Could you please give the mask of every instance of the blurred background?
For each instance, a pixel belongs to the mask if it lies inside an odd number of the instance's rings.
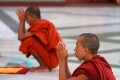
[[[76,43],[76,39],[80,34],[84,33],[88,33],[88,32],[96,34],[99,37],[100,41],[100,48],[98,54],[104,56],[107,60],[111,66],[114,74],[116,78],[116,80],[120,80],[120,5],[120,0],[0,0],[0,62],[1,60],[0,65],[1,67],[5,67],[10,61],[14,61],[15,59],[23,61],[27,59],[18,49],[20,43],[17,38],[17,34],[19,21],[17,16],[16,13],[16,8],[19,7],[23,7],[25,10],[28,6],[35,5],[40,7],[41,13],[42,18],[50,20],[55,25],[63,40],[66,44],[69,54],[69,59],[68,57],[69,66],[72,73],[76,67],[82,63],[78,61],[74,55],[74,48]],[[58,80],[58,67],[49,73],[32,73],[28,72],[28,73],[24,75],[14,74],[16,75],[10,74],[0,74],[0,79],[3,80],[34,80]],[[35,59],[32,56],[26,60],[31,62],[31,66],[38,66],[38,64]],[[30,27],[29,26],[26,22],[26,29]]]

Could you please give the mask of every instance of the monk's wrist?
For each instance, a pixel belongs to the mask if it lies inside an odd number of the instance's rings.
[[[19,23],[20,26],[24,26],[25,25],[25,21],[24,23],[23,21]]]
[[[66,64],[67,62],[67,60],[60,60],[59,63],[62,64]]]

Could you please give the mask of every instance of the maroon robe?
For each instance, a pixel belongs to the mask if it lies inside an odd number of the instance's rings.
[[[83,74],[90,78],[90,80],[116,80],[114,76],[111,68],[107,61],[106,62],[105,58],[104,58],[99,55],[94,56],[91,60],[88,60],[83,63],[73,72],[72,77],[79,76],[77,75]]]

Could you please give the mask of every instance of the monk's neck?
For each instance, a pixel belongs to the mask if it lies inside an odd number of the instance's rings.
[[[34,22],[34,23],[39,21],[40,20],[42,19],[36,18]]]
[[[97,54],[90,54],[84,58],[84,61],[90,60]]]

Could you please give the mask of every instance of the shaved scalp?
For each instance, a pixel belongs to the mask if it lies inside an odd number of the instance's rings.
[[[90,33],[84,33],[82,34],[78,37],[82,37],[81,43],[83,47],[84,47],[88,48],[91,52],[93,54],[97,54],[97,52],[99,48],[99,46],[100,46],[98,37],[94,34]]]
[[[26,9],[26,13],[30,14],[28,15],[33,15],[37,17],[37,18],[41,18],[40,10],[38,6],[30,6]]]

